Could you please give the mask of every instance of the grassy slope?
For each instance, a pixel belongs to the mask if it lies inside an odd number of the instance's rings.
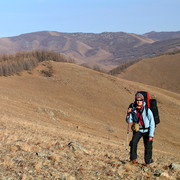
[[[138,90],[148,90],[152,96],[156,96],[158,100],[161,119],[161,123],[157,128],[154,143],[154,150],[156,155],[159,151],[170,154],[178,161],[178,156],[172,154],[177,154],[180,150],[179,132],[180,102],[180,95],[168,91],[145,85],[117,78],[72,64],[51,62],[54,70],[54,76],[49,78],[41,76],[38,72],[46,67],[42,65],[38,67],[30,74],[25,72],[20,76],[4,77],[0,77],[0,104],[1,110],[0,123],[1,135],[0,133],[2,147],[11,147],[4,152],[1,148],[1,153],[8,153],[9,158],[15,152],[22,153],[16,149],[17,145],[24,151],[29,153],[38,151],[45,153],[45,148],[49,149],[49,152],[56,152],[55,142],[59,142],[65,148],[68,143],[72,141],[77,141],[86,148],[93,154],[90,161],[93,166],[99,164],[93,164],[98,160],[95,158],[101,158],[107,154],[111,153],[114,158],[119,155],[120,161],[124,161],[125,155],[126,129],[125,117],[128,105],[134,100],[134,93]],[[71,169],[69,166],[73,161],[68,160],[64,161],[61,156],[61,162],[68,163],[67,166]],[[11,167],[11,163],[6,159],[1,160],[6,162],[5,166]],[[143,148],[140,142],[140,153],[143,153]],[[42,148],[36,146],[38,142]],[[58,167],[53,164],[51,168],[55,166],[55,170]],[[82,158],[78,161],[86,160]],[[70,153],[67,149],[66,154]],[[15,153],[14,157],[18,156]],[[67,167],[64,164],[63,168]]]
[[[113,130],[112,136],[119,136],[123,138],[125,131],[126,123],[124,123],[127,108],[129,104],[134,98],[134,93],[138,90],[143,89],[147,90],[159,100],[160,111],[162,118],[162,123],[159,128],[164,127],[164,125],[171,123],[171,118],[178,119],[178,116],[171,109],[180,107],[179,106],[180,95],[149,86],[145,86],[142,84],[134,83],[123,80],[101,73],[72,64],[60,63],[51,62],[53,63],[55,73],[54,77],[48,78],[39,75],[38,68],[43,70],[44,66],[40,66],[34,70],[33,75],[26,73],[20,76],[4,77],[0,77],[1,85],[0,92],[2,100],[1,103],[5,103],[1,106],[5,111],[9,111],[9,114],[20,117],[26,117],[27,121],[31,118],[35,120],[37,116],[40,116],[40,120],[46,121],[51,124],[58,124],[70,122],[69,126],[73,129],[77,126],[81,126],[82,131],[84,130],[95,133],[97,135],[103,136],[110,131]],[[54,121],[49,119],[49,116],[45,109],[52,111],[52,118],[58,119],[60,120]],[[172,123],[172,128],[177,129],[176,125]],[[169,116],[161,111],[166,112],[170,115]],[[39,111],[42,111],[42,117]],[[176,103],[175,107],[171,106]],[[175,133],[172,137],[176,137]],[[161,136],[164,136],[162,132]]]
[[[122,73],[117,76],[119,77],[129,80],[143,83],[169,90],[178,93],[180,93],[180,72],[179,74],[180,67],[180,53],[173,55],[165,55],[153,58],[148,59],[144,59],[144,60],[139,62],[128,68]]]

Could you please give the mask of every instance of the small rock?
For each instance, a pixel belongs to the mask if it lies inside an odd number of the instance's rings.
[[[76,151],[76,150],[80,150],[84,152],[85,154],[89,154],[89,153],[86,149],[76,142],[70,142],[68,145],[68,147]]]
[[[46,155],[40,152],[36,152],[36,155],[40,157],[46,158]]]
[[[170,178],[169,174],[166,172],[164,172],[159,176],[163,177]]]
[[[53,155],[48,156],[48,159],[54,162],[56,161],[60,161],[60,156],[56,154],[51,154]]]
[[[170,169],[179,170],[180,170],[180,164],[172,163],[171,163],[169,167]]]

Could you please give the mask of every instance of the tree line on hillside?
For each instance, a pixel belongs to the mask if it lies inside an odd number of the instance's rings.
[[[21,72],[25,70],[31,70],[34,68],[41,62],[50,60],[58,62],[66,62],[75,63],[73,58],[67,57],[58,52],[45,50],[38,50],[36,51],[26,51],[13,54],[0,55],[0,76],[8,76]],[[128,62],[117,67],[108,72],[101,68],[97,65],[91,66],[85,63],[80,65],[81,66],[95,70],[101,72],[111,74],[111,75],[115,75],[119,74],[130,66],[142,60],[142,58],[136,60]],[[173,55],[179,53],[180,53],[180,49],[175,51],[171,51],[167,52],[154,56],[155,57],[163,55]]]
[[[138,60],[131,61],[121,65],[109,71],[108,74],[113,75],[115,75],[119,74],[129,67],[138,62],[143,59],[136,59]]]
[[[21,72],[25,70],[31,70],[36,67],[39,63],[45,61],[50,60],[58,62],[68,62],[73,63],[74,61],[72,58],[63,56],[63,55],[58,52],[51,51],[45,50],[39,50],[35,51],[25,52],[21,52],[14,54],[7,55],[9,54],[4,55],[0,55],[0,76],[8,76]]]
[[[81,64],[80,65],[80,66],[91,69],[95,71],[102,72],[103,73],[107,73],[107,71],[99,66],[100,65],[94,64],[96,65],[91,65],[87,63],[83,63]]]
[[[140,59],[136,59],[136,60],[125,63],[109,71],[108,74],[112,75],[116,76],[115,75],[119,74],[129,67],[138,62],[144,59],[142,58],[138,58]],[[160,54],[158,54],[155,56],[149,57],[152,58],[165,55],[174,55],[180,53],[180,50],[176,50],[172,51],[168,51]]]

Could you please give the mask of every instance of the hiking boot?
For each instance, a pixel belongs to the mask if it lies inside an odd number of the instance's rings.
[[[136,160],[131,160],[130,164],[136,164]]]
[[[151,164],[155,162],[151,159],[149,163],[144,163],[145,166],[149,166]]]
[[[152,159],[151,159],[149,163],[146,164],[150,164],[154,162]]]

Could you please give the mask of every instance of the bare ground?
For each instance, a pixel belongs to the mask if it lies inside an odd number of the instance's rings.
[[[0,120],[0,179],[176,179],[180,178],[180,173],[178,169],[173,170],[168,167],[172,163],[180,164],[180,142],[179,135],[180,95],[172,92],[149,86],[117,78],[72,64],[50,62],[53,67],[54,73],[53,77],[45,77],[38,72],[46,67],[46,63],[41,64],[38,68],[29,73],[25,72],[20,75],[0,78],[0,105],[1,109]],[[137,165],[132,165],[125,163],[129,156],[126,152],[126,132],[127,126],[125,122],[125,117],[128,105],[134,98],[134,93],[138,90],[145,90],[149,91],[151,96],[155,96],[158,100],[161,122],[156,129],[154,141],[154,147],[153,158],[155,162],[148,167],[144,166],[143,156],[144,150],[142,140],[139,145]],[[130,140],[132,134],[129,137]]]

